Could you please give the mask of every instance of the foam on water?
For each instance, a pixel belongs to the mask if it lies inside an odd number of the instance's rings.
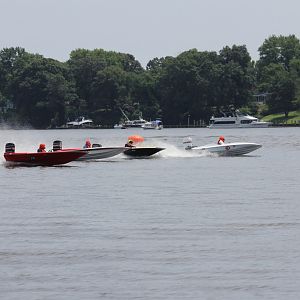
[[[166,149],[158,153],[159,156],[166,158],[181,158],[196,157],[200,157],[207,156],[207,154],[205,153],[199,153],[185,150],[184,147],[179,148],[179,147],[173,144],[167,143],[160,140],[152,140],[153,144],[155,144],[156,147],[161,147]]]

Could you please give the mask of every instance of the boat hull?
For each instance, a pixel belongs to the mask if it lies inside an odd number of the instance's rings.
[[[259,120],[258,118],[251,116],[250,115],[241,113],[239,110],[230,110],[232,111],[223,112],[221,111],[222,116],[212,116],[210,119],[210,124],[208,128],[224,129],[229,128],[264,128],[268,127],[273,124],[272,123]]]
[[[160,130],[164,127],[160,126],[143,126],[142,128],[145,130]]]
[[[49,166],[65,164],[75,160],[85,155],[87,152],[75,151],[56,151],[54,152],[49,152],[27,153],[4,153],[4,157],[8,162],[19,163],[28,165],[32,165]]]
[[[208,126],[208,128],[213,129],[227,129],[238,128],[266,128],[270,126],[272,124],[268,122],[252,122],[254,123],[246,124],[212,124]]]
[[[217,145],[208,145],[197,147],[193,147],[192,146],[191,151],[196,152],[196,151],[202,153],[207,152],[221,156],[238,156],[247,154],[252,152],[262,147],[262,145],[254,143],[225,143],[227,144]]]
[[[114,124],[114,129],[126,129],[126,126],[121,124],[116,124],[115,126]]]
[[[87,154],[83,156],[77,159],[77,160],[84,161],[102,159],[109,158],[117,155],[123,152],[126,148],[124,147],[96,147],[92,148],[88,148],[84,149],[79,148],[71,149],[65,149],[61,150],[64,151],[77,150],[77,151],[86,153]]]
[[[123,152],[125,148],[126,147],[95,147],[97,148],[80,149],[80,151],[85,151],[88,153],[77,160],[83,161],[92,160],[109,158],[117,155]]]
[[[133,147],[135,148],[130,148],[125,150],[124,153],[125,155],[135,157],[148,157],[153,155],[165,149],[166,148],[154,147]]]

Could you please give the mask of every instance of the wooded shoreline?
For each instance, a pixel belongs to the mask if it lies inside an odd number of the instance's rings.
[[[85,49],[77,49],[71,52],[69,60],[62,62],[36,54],[29,53],[23,48],[5,48],[0,51],[0,120],[7,124],[29,125],[35,128],[57,128],[81,116],[91,118],[96,126],[105,124],[111,126],[125,120],[119,109],[122,109],[130,119],[137,119],[140,115],[147,120],[161,117],[165,127],[175,124],[187,124],[189,120],[202,120],[207,124],[214,113],[224,108],[236,108],[260,118],[270,114],[283,113],[288,120],[289,112],[300,109],[300,41],[295,35],[268,37],[259,48],[260,59],[254,62],[248,53],[246,45],[226,46],[218,52],[193,49],[183,52],[176,57],[167,56],[150,60],[144,69],[133,55],[100,49],[89,50]]]

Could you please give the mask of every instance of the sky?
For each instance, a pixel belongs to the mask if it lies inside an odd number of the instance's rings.
[[[194,48],[200,51],[220,51],[224,46],[245,45],[253,60],[258,60],[259,56],[258,49],[266,39],[272,35],[285,35],[295,34],[300,40],[300,0],[145,0],[0,0],[0,49],[8,47],[22,47],[31,53],[36,53],[62,61],[68,60],[71,51],[80,48],[91,49],[100,48],[117,52],[130,53],[144,66],[154,57],[177,56],[182,52]]]

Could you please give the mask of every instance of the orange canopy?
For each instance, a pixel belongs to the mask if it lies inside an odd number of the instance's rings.
[[[133,135],[128,137],[128,141],[131,140],[136,143],[141,142],[145,141],[143,140],[145,139],[141,136],[137,135]]]

